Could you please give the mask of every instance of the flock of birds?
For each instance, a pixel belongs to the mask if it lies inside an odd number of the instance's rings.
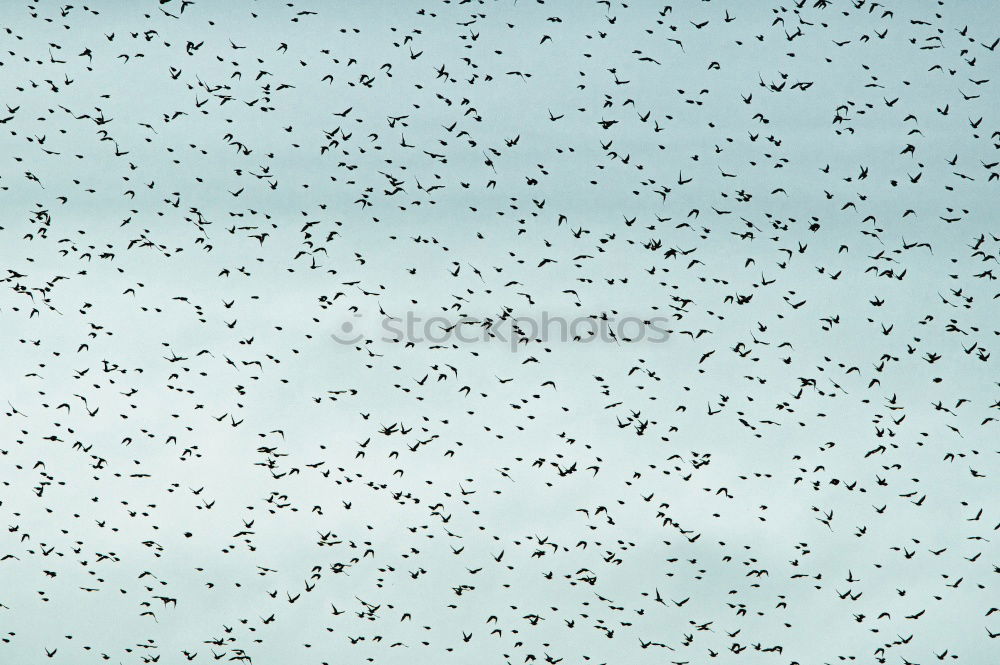
[[[429,3],[158,0],[64,4],[38,1],[0,5],[0,331],[4,349],[0,374],[0,663],[481,663],[551,665],[673,663],[996,663],[1000,657],[1000,381],[996,348],[1000,318],[1000,128],[996,120],[1000,17],[988,2],[789,0],[773,4],[706,1],[433,0]],[[665,341],[622,331],[623,319],[664,322]],[[425,327],[394,337],[382,333],[386,319],[413,317]],[[558,334],[533,333],[540,316],[586,324]],[[509,323],[513,343],[492,332]]]

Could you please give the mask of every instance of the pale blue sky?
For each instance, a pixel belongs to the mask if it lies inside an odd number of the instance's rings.
[[[0,18],[0,265],[4,270],[0,387],[6,407],[0,444],[0,613],[0,663],[208,663],[248,654],[255,663],[537,663],[790,662],[932,662],[993,663],[997,508],[996,326],[995,128],[998,20],[990,2],[791,3],[647,2],[219,2],[173,3],[3,4]],[[394,344],[381,339],[381,313],[460,320],[500,316],[669,317],[667,343],[484,343]],[[353,347],[330,339],[348,321],[371,340]]]

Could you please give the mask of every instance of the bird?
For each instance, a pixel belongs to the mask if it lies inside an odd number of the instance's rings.
[[[191,2],[62,4],[11,2],[4,10],[0,255],[3,412],[0,568],[0,662],[288,662],[369,662],[640,663],[660,654],[677,664],[749,656],[755,662],[976,660],[996,639],[996,489],[1000,388],[995,365],[1000,235],[992,221],[1000,132],[986,121],[995,105],[999,19],[969,2],[899,8],[879,2],[709,3],[444,3],[336,9],[323,3]]]

